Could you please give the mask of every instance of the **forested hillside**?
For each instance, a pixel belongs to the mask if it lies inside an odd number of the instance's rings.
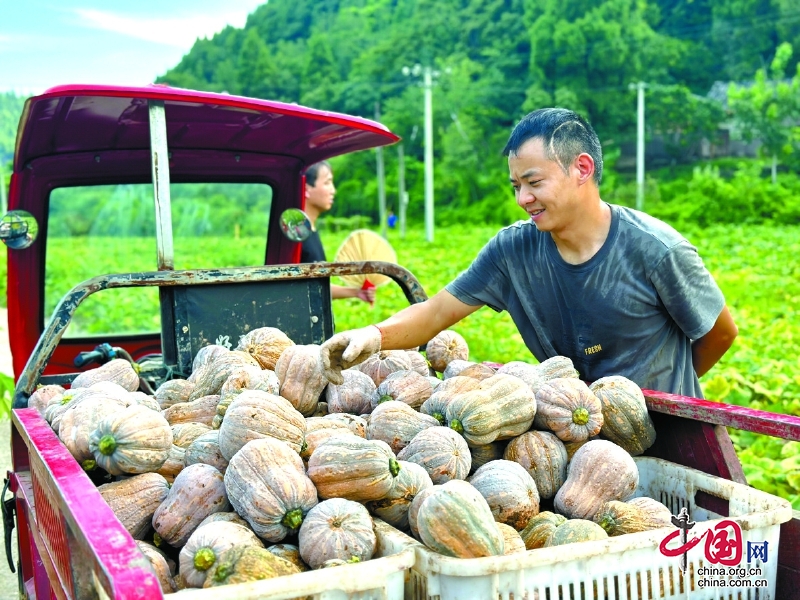
[[[381,120],[403,137],[412,215],[422,201],[423,99],[418,77],[403,75],[403,67],[431,65],[438,73],[433,94],[436,170],[437,219],[450,220],[456,215],[481,221],[516,213],[505,182],[507,177],[499,152],[513,123],[527,111],[540,106],[559,105],[575,109],[591,119],[604,143],[611,167],[620,144],[635,137],[636,101],[631,82],[647,81],[648,133],[675,134],[675,156],[702,137],[713,138],[726,115],[722,104],[705,98],[714,81],[751,81],[757,69],[769,66],[780,42],[789,42],[800,51],[800,9],[794,0],[408,0],[272,0],[251,14],[244,29],[226,28],[211,39],[201,40],[161,81],[180,86],[289,101],[374,118],[377,105]],[[336,162],[349,212],[374,212],[375,202],[374,154],[364,153]],[[396,188],[395,149],[387,151],[388,198],[391,206]],[[784,65],[789,78],[797,71],[798,51]],[[605,187],[609,190],[616,182],[610,176]]]

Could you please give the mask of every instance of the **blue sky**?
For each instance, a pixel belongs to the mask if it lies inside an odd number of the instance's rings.
[[[24,95],[37,94],[54,85],[84,83],[119,85],[146,85],[178,63],[198,38],[210,37],[228,25],[243,28],[247,15],[266,0],[138,0],[131,2],[88,0],[0,0],[0,92],[11,91]]]

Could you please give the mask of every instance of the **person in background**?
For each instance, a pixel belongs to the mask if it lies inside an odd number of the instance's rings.
[[[397,217],[394,213],[390,208],[387,219],[387,223],[389,228],[395,228],[397,221]]]
[[[603,167],[602,150],[596,133],[584,119],[568,109],[539,109],[524,117],[513,129],[503,153],[508,157],[509,177],[517,203],[530,217],[502,229],[484,246],[470,266],[443,289],[425,302],[411,305],[381,323],[336,334],[322,345],[322,358],[327,378],[334,383],[341,383],[341,370],[359,363],[378,350],[414,348],[486,305],[497,311],[508,310],[528,349],[540,362],[557,355],[569,357],[583,380],[593,381],[605,376],[622,375],[644,388],[702,398],[698,377],[707,372],[727,352],[738,332],[719,288],[693,246],[670,226],[642,212],[602,201],[599,190]]]
[[[305,190],[305,211],[311,222],[312,234],[302,243],[300,263],[327,261],[324,249],[318,232],[316,228],[316,221],[321,214],[330,210],[333,204],[336,191],[333,179],[333,174],[330,164],[325,160],[308,167],[305,172],[306,181]],[[331,299],[355,298],[373,304],[375,297],[375,288],[363,289],[335,285],[331,285]]]

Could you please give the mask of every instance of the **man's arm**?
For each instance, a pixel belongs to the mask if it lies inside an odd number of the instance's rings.
[[[341,371],[360,363],[379,350],[406,349],[426,343],[440,332],[477,310],[482,305],[469,305],[462,302],[444,289],[424,302],[411,305],[379,324],[336,334],[320,346],[321,358],[326,377],[334,384],[339,385],[343,382]]]
[[[346,298],[356,298],[366,302],[372,303],[375,299],[375,288],[369,288],[365,290],[357,287],[348,287],[336,285],[330,285],[331,297],[333,300]]]
[[[449,292],[443,289],[435,295],[424,302],[411,305],[377,325],[382,333],[382,341],[381,348],[385,350],[394,349],[406,349],[415,347],[426,343],[440,332],[461,320],[479,309],[482,305],[469,305],[457,299]]]
[[[698,378],[708,372],[719,360],[731,346],[738,333],[738,329],[726,305],[721,312],[711,330],[705,335],[692,343],[692,357],[693,365]]]

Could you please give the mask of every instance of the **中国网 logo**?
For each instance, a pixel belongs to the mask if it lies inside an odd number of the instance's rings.
[[[659,545],[659,550],[664,556],[673,557],[681,556],[680,569],[686,574],[688,559],[688,551],[704,541],[704,550],[705,560],[712,565],[719,566],[700,567],[695,574],[700,578],[696,582],[699,587],[764,587],[768,585],[767,580],[762,578],[763,572],[760,566],[749,567],[754,560],[763,564],[768,562],[768,541],[743,543],[741,527],[737,522],[729,519],[723,519],[698,536],[690,536],[689,532],[695,524],[684,506],[677,517],[673,515],[672,522],[678,529],[665,537]],[[741,564],[745,556],[745,547],[747,567]],[[679,545],[672,544],[679,537]]]

